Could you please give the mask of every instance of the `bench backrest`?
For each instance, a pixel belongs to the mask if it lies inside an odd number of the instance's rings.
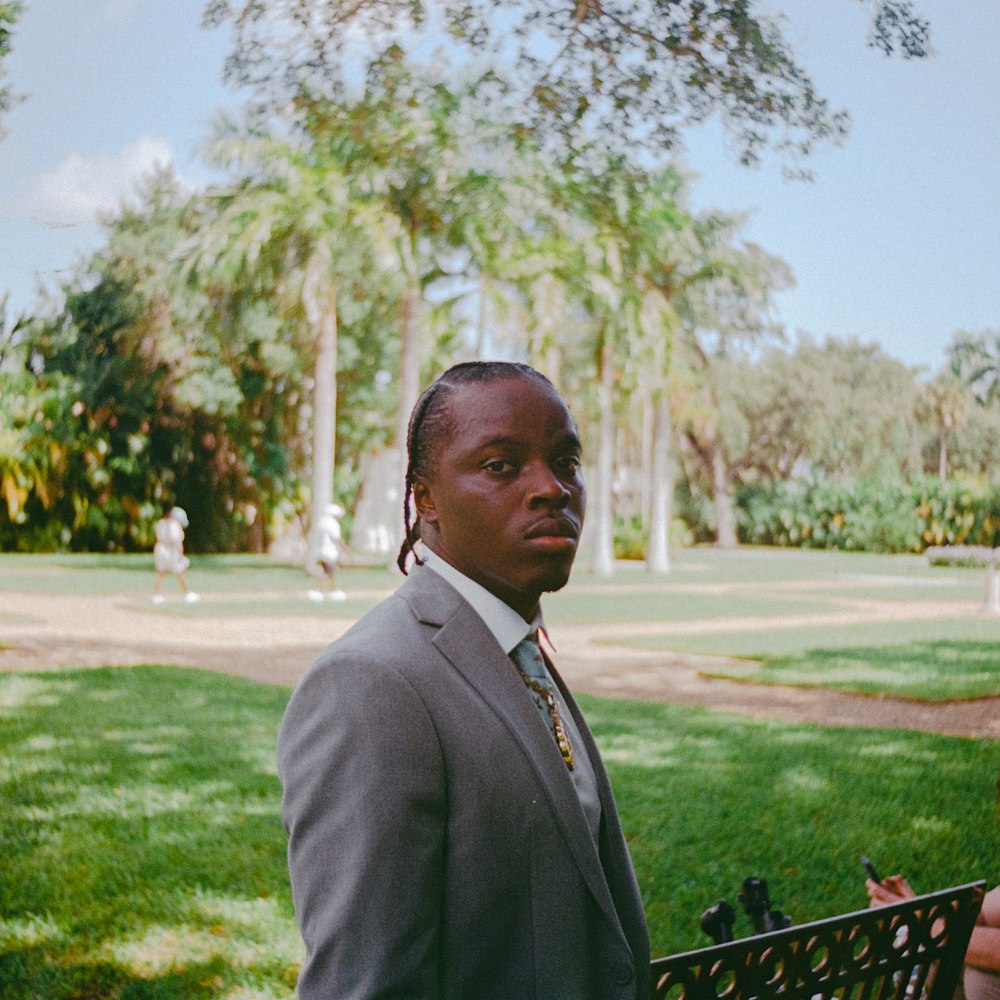
[[[750,1000],[779,996],[784,1000],[809,1000],[836,997],[842,1000],[951,1000],[961,974],[965,952],[982,901],[984,882],[976,882],[920,896],[895,904],[863,910],[652,961],[654,1000]]]

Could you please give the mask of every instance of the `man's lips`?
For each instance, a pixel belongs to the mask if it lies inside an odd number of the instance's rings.
[[[528,540],[547,538],[556,538],[568,540],[577,540],[579,533],[579,526],[574,522],[566,518],[547,518],[532,525],[525,533],[524,537]]]

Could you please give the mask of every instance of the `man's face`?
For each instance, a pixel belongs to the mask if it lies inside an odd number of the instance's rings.
[[[541,593],[557,590],[567,582],[579,540],[585,508],[585,492],[580,466],[580,444],[572,419],[558,394],[546,384],[523,376],[509,379],[458,386],[449,397],[451,433],[439,444],[431,476],[414,483],[414,501],[421,520],[421,539],[437,554],[530,620],[535,613]]]

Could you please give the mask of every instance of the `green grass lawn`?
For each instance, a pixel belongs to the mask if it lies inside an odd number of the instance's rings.
[[[804,650],[798,654],[775,657],[753,666],[736,664],[705,672],[712,675],[765,684],[797,686],[820,686],[875,695],[888,694],[919,700],[971,699],[996,694],[1000,683],[1000,644],[996,641],[945,640],[936,639],[905,644],[839,647]]]
[[[164,667],[0,675],[0,995],[7,1000],[91,998],[256,1000],[292,996],[301,949],[291,909],[272,749],[287,690],[202,672]],[[904,870],[918,888],[931,889],[975,878],[1000,879],[1000,836],[996,783],[1000,768],[1000,744],[901,732],[828,729],[746,719],[703,710],[586,697],[581,699],[608,762],[645,897],[656,955],[708,944],[697,927],[699,913],[723,895],[733,902],[746,875],[766,877],[774,904],[800,922],[859,907],[865,902],[857,856],[864,850],[886,871]]]
[[[978,614],[984,595],[983,569],[930,567],[923,557],[753,549],[728,553],[702,549],[685,552],[659,591],[649,589],[649,577],[638,573],[621,574],[633,593],[603,595],[598,581],[588,581],[546,600],[546,614],[554,624],[608,622],[603,643],[670,652],[687,652],[759,662],[713,666],[712,675],[775,685],[819,686],[874,695],[887,694],[922,700],[966,699],[1000,695],[1000,619]],[[850,619],[875,603],[906,607],[915,613],[910,619],[871,621]],[[685,625],[685,630],[630,634],[624,626],[635,621]],[[800,625],[795,617],[819,612],[847,616],[847,621]],[[966,608],[966,617],[938,617],[934,606],[940,601]],[[728,627],[733,620],[746,620],[745,627]]]
[[[144,598],[152,592],[154,573],[152,554],[103,555],[99,554],[77,554],[25,555],[5,553],[0,555],[0,591],[64,594],[82,593],[119,594]],[[193,555],[187,577],[196,591],[252,597],[255,592],[288,592],[290,599],[295,593],[304,594],[311,581],[300,567],[278,563],[263,555]],[[341,572],[354,589],[392,589],[399,583],[398,578],[383,570],[351,567]],[[164,583],[164,593],[172,596],[179,592],[176,582],[168,576]]]
[[[684,635],[661,634],[633,636],[611,633],[601,642],[655,650],[689,652],[734,658],[732,663],[721,662],[702,670],[703,674],[757,683],[804,687],[822,687],[873,695],[890,695],[925,701],[983,698],[1000,694],[1000,623],[994,619],[938,619],[903,623],[859,623],[848,626],[810,626],[771,631]],[[751,663],[737,662],[735,658],[750,659]]]
[[[1000,812],[997,799],[1000,744],[899,731],[826,728],[750,719],[707,710],[581,697],[608,766],[645,899],[655,954],[709,944],[696,928],[698,915],[722,896],[739,912],[737,897],[743,878],[752,874],[768,880],[773,905],[799,923],[867,906],[859,855],[866,852],[886,874],[904,871],[916,888],[928,891],[982,877],[994,884],[1000,879]],[[750,933],[748,919],[740,912],[736,933]]]

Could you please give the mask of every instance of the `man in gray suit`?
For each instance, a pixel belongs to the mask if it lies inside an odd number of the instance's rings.
[[[477,361],[448,370],[419,400],[410,421],[401,569],[417,561],[404,584],[324,652],[304,677],[289,703],[277,745],[294,902],[307,953],[298,982],[300,1000],[646,1000],[649,994],[649,947],[642,904],[607,777],[584,719],[539,643],[541,595],[566,584],[576,551],[585,507],[579,439],[565,404],[548,381],[530,366]]]

